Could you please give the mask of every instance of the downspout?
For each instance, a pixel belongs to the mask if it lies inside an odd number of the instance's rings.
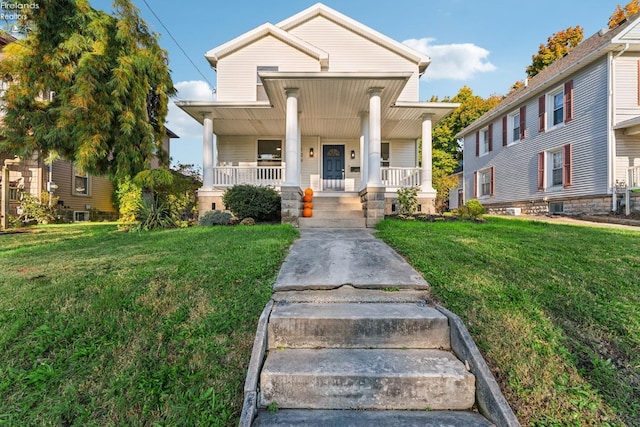
[[[612,194],[612,211],[617,210],[617,197],[615,184],[616,170],[616,159],[617,153],[616,146],[615,131],[613,128],[616,117],[616,104],[615,83],[616,85],[615,61],[629,49],[629,43],[625,43],[625,44],[621,51],[614,55],[612,51],[609,55],[610,60],[609,71],[609,77],[608,82],[609,86],[608,127],[607,125],[608,132],[607,139],[608,137],[609,173],[609,188]]]

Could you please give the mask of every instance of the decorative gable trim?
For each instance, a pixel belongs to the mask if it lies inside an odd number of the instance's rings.
[[[378,32],[367,26],[321,3],[317,3],[293,16],[282,21],[275,25],[285,31],[289,31],[294,28],[318,16],[321,16],[375,43],[382,46],[403,57],[417,64],[419,69],[420,74],[424,73],[431,61],[429,57],[383,34]]]
[[[267,36],[272,36],[279,40],[308,55],[319,61],[322,68],[328,67],[329,56],[328,53],[270,23],[266,23],[234,39],[207,52],[205,56],[212,66],[215,68],[219,60],[237,51],[254,42]]]

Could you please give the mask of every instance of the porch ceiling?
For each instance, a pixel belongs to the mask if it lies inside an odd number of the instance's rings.
[[[285,136],[286,89],[299,88],[298,104],[302,136],[311,135],[329,139],[354,139],[360,137],[361,113],[369,110],[369,89],[382,88],[381,100],[382,112],[382,139],[414,139],[421,136],[422,114],[430,114],[434,124],[459,105],[448,103],[410,102],[396,101],[412,73],[298,73],[266,72],[260,74],[269,102],[236,103],[188,101],[179,101],[175,103],[202,124],[205,113],[213,114],[214,132],[219,135]]]

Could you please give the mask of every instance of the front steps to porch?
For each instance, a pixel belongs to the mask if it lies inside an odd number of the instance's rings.
[[[452,353],[448,318],[416,296],[418,292],[395,292],[356,290],[345,299],[341,291],[327,291],[307,299],[298,292],[281,292],[276,295],[267,326],[267,356],[260,374],[257,400],[258,412],[252,426],[318,426],[322,425],[377,426],[391,425],[416,426],[441,426],[445,425],[490,426],[491,422],[472,410],[475,402],[476,379],[465,364]]]
[[[366,223],[359,195],[351,192],[347,193],[323,193],[317,192],[313,197],[313,206],[312,217],[300,217],[298,224],[300,228],[366,228]]]

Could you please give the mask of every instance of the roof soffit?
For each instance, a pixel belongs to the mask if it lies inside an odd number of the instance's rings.
[[[423,73],[430,63],[429,57],[375,30],[321,3],[317,3],[293,16],[282,21],[275,25],[287,32],[316,17],[321,16],[391,51],[417,64],[419,68],[420,73]]]

